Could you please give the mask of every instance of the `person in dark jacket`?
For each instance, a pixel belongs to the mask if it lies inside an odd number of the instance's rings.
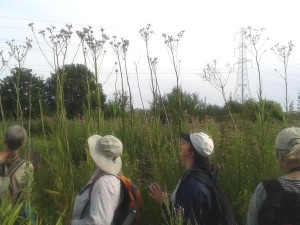
[[[276,155],[278,162],[283,169],[284,175],[276,179],[262,181],[257,186],[250,202],[247,218],[247,225],[257,225],[262,224],[266,225],[271,224],[281,224],[300,225],[300,210],[299,206],[300,202],[300,127],[288,127],[279,132],[276,138],[275,145]]]
[[[175,189],[169,198],[171,205],[171,209],[175,208],[175,214],[179,212],[183,213],[183,224],[195,224],[208,225],[217,224],[214,211],[214,207],[216,207],[215,196],[214,192],[208,183],[215,184],[217,183],[217,172],[208,157],[213,153],[214,147],[213,139],[206,134],[201,132],[199,133],[191,133],[193,134],[182,133],[181,136],[184,140],[181,149],[180,155],[184,163],[187,170],[176,186]],[[152,198],[161,205],[163,209],[166,207],[165,203],[167,193],[163,192],[159,184],[155,183],[152,183],[149,188],[149,193]],[[205,182],[204,176],[209,180],[209,182]],[[164,210],[165,214],[166,210]]]

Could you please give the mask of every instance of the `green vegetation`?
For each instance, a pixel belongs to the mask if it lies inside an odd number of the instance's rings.
[[[169,191],[173,190],[175,185],[185,169],[181,163],[179,155],[180,144],[179,131],[203,131],[211,135],[215,143],[215,152],[212,160],[220,169],[220,184],[232,205],[239,224],[245,224],[249,201],[256,185],[263,179],[280,176],[282,172],[275,158],[274,142],[276,134],[285,126],[300,124],[299,113],[293,112],[283,112],[278,103],[263,99],[262,82],[259,86],[259,101],[249,100],[243,104],[227,99],[222,74],[214,67],[211,73],[206,73],[205,80],[218,82],[221,78],[220,89],[225,103],[223,107],[208,104],[195,93],[184,92],[180,86],[180,73],[177,55],[178,45],[183,36],[183,31],[176,37],[164,35],[164,40],[171,57],[176,85],[170,93],[163,95],[160,90],[156,74],[157,58],[152,58],[149,53],[149,41],[153,34],[149,25],[139,31],[145,43],[151,80],[150,87],[152,93],[151,108],[147,109],[134,110],[131,91],[127,71],[126,57],[129,41],[121,38],[119,42],[115,36],[111,44],[116,56],[122,83],[122,88],[116,87],[113,100],[107,101],[100,84],[98,84],[100,58],[104,56],[103,47],[108,40],[102,28],[100,38],[95,38],[92,28],[84,28],[82,32],[77,32],[84,57],[84,65],[65,64],[67,49],[70,40],[72,26],[68,25],[65,29],[58,31],[53,27],[39,33],[47,40],[53,51],[54,62],[44,57],[53,69],[51,77],[46,81],[32,74],[31,70],[22,67],[22,63],[30,47],[30,43],[24,47],[24,57],[19,59],[18,67],[11,71],[12,75],[0,81],[0,116],[1,120],[0,139],[8,126],[15,123],[22,124],[28,132],[29,141],[22,155],[34,163],[34,181],[29,180],[24,196],[25,202],[12,206],[5,198],[0,204],[0,223],[11,225],[16,221],[20,224],[30,224],[30,221],[24,221],[18,216],[23,204],[28,207],[35,216],[39,225],[67,224],[70,218],[75,196],[87,181],[95,167],[87,151],[86,139],[96,133],[100,135],[111,134],[121,139],[124,145],[123,172],[139,186],[142,192],[143,202],[142,216],[144,224],[166,224],[159,208],[149,197],[146,188],[150,182],[156,181],[167,186]],[[89,54],[93,61],[94,72],[87,68],[86,58]],[[35,40],[40,43],[32,23],[30,24]],[[258,70],[260,82],[262,74]],[[136,72],[138,81],[138,69],[136,65]],[[256,45],[255,39],[251,44]],[[4,144],[0,141],[1,149]],[[247,36],[251,39],[251,33]],[[142,100],[140,87],[139,92]]]
[[[87,153],[86,142],[87,138],[95,132],[89,130],[88,121],[84,119],[78,120],[66,121],[70,153],[67,152],[62,128],[58,122],[59,118],[50,118],[46,117],[42,125],[41,120],[31,121],[31,149],[31,157],[35,167],[31,195],[32,210],[38,214],[39,224],[65,224],[70,217],[74,197],[89,178],[94,168],[94,164]],[[281,172],[275,158],[274,143],[275,135],[283,126],[283,122],[273,117],[268,117],[268,125],[265,132],[269,133],[264,138],[263,152],[260,147],[259,122],[248,119],[243,119],[242,114],[234,114],[239,131],[235,133],[235,129],[228,115],[224,115],[223,119],[217,122],[212,118],[201,119],[187,115],[183,121],[183,130],[202,130],[212,135],[216,146],[213,160],[220,167],[221,185],[230,199],[240,224],[244,224],[248,206],[249,200],[255,187],[260,180],[278,176]],[[148,196],[146,189],[147,185],[154,180],[166,185],[171,192],[184,169],[180,161],[179,154],[180,139],[178,137],[178,125],[171,123],[171,131],[174,138],[172,143],[168,127],[162,123],[156,124],[156,121],[149,121],[147,125],[142,113],[135,113],[133,130],[129,132],[130,127],[129,114],[127,112],[124,131],[121,118],[102,120],[99,135],[113,134],[121,138],[124,144],[123,172],[141,187],[143,198],[143,218],[153,224],[163,223],[159,208]],[[4,210],[8,210],[7,202],[1,205],[2,218],[6,215]],[[7,121],[4,126],[15,122]],[[24,126],[28,127],[29,123],[25,121]],[[155,127],[159,126],[158,133]],[[62,222],[58,222],[61,218]]]

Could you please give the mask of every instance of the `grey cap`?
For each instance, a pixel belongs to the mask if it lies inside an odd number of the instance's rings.
[[[296,127],[288,127],[290,128],[286,128],[279,132],[279,133],[276,138],[276,144],[275,142],[276,149],[280,151],[284,151],[289,152],[296,144],[300,144],[300,128]]]

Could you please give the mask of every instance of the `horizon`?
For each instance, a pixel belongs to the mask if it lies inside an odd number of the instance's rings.
[[[100,21],[110,37],[114,35],[128,39],[130,43],[128,53],[128,68],[129,80],[133,90],[135,108],[141,107],[137,86],[135,70],[135,64],[137,62],[144,104],[151,99],[151,93],[149,85],[149,70],[143,41],[138,32],[150,22],[155,33],[149,42],[150,56],[159,58],[157,73],[159,85],[163,93],[169,93],[176,84],[174,71],[161,35],[163,33],[175,35],[182,30],[186,30],[179,46],[178,55],[180,61],[180,83],[183,90],[192,93],[198,93],[201,99],[206,98],[208,103],[223,106],[222,96],[199,76],[206,64],[218,59],[218,66],[222,72],[227,62],[233,65],[238,61],[238,52],[239,38],[236,33],[243,27],[251,25],[255,28],[266,27],[264,38],[271,38],[265,44],[264,49],[268,50],[262,57],[261,67],[263,79],[263,97],[279,103],[283,106],[284,96],[284,81],[274,70],[282,72],[283,65],[270,49],[275,43],[286,44],[291,39],[295,45],[291,54],[288,69],[289,104],[294,100],[294,106],[297,106],[297,98],[300,90],[299,86],[300,54],[298,48],[300,32],[296,30],[297,19],[296,2],[284,5],[277,1],[270,3],[255,1],[261,5],[252,4],[247,11],[244,5],[238,1],[199,3],[193,0],[187,4],[176,1],[159,2],[159,8],[155,1],[147,5],[147,11],[141,1],[132,1],[128,4],[120,1],[102,2],[102,7],[109,10],[102,10],[103,14],[98,12],[101,2],[88,0],[83,5],[78,1],[53,1],[51,6],[45,5],[46,1],[31,0],[26,2],[16,0],[12,1],[4,0],[0,12],[0,49],[7,53],[8,47],[5,42],[15,38],[17,44],[23,44],[26,37],[33,39],[33,48],[29,52],[24,67],[32,70],[33,74],[46,78],[50,76],[51,69],[41,54],[28,26],[29,22],[34,22],[36,29],[44,29],[48,26],[55,25],[59,28],[65,23],[72,23],[75,31],[81,29],[83,25],[96,24]],[[103,91],[108,96],[112,96],[114,90],[115,76],[112,72],[116,58],[107,43],[107,51],[100,72],[99,82],[103,84]],[[247,58],[251,59],[253,68],[248,64],[249,84],[253,99],[257,99],[257,72],[254,59],[250,52],[247,52]],[[237,74],[232,74],[226,88],[227,99],[235,93]],[[78,46],[79,40],[74,33],[70,52],[66,64],[70,64]],[[84,64],[81,56],[76,56],[74,63]],[[0,76],[1,80],[10,73],[8,68]],[[197,15],[199,7],[208,9]],[[47,46],[43,45],[45,52],[50,52]],[[15,66],[15,61],[10,61],[10,67]],[[170,11],[169,2],[174,8]],[[78,17],[78,12],[84,16]],[[281,12],[282,18],[277,17]],[[40,36],[38,41],[43,42]],[[89,7],[94,3],[95,7]],[[136,11],[132,6],[136,6]]]

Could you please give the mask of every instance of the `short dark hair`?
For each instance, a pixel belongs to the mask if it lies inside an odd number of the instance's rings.
[[[5,134],[4,139],[4,143],[7,145],[8,149],[12,151],[17,150],[25,143],[27,139],[27,135],[26,130],[22,127],[18,125],[14,125],[10,127],[9,127]]]

